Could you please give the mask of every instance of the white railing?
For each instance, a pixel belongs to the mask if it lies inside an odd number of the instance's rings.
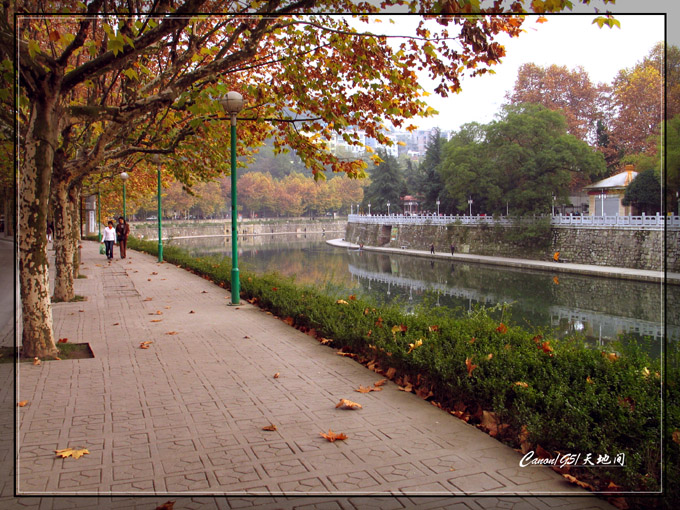
[[[475,216],[463,215],[399,215],[393,214],[389,215],[363,215],[349,214],[348,223],[376,224],[385,225],[437,225],[460,224],[466,225],[479,224],[494,225],[492,224],[510,225],[514,223],[513,217],[504,216],[498,217],[479,215]],[[551,224],[557,226],[600,227],[620,227],[638,229],[661,229],[665,227],[676,229],[680,229],[680,216],[663,216],[659,214],[650,216],[643,215],[637,216],[577,216],[560,214],[551,216]]]

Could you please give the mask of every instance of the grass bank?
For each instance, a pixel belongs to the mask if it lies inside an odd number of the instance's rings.
[[[634,342],[603,351],[588,346],[578,339],[558,340],[508,324],[506,313],[498,322],[483,307],[460,319],[437,307],[424,308],[416,315],[407,314],[394,307],[377,307],[353,296],[331,297],[315,288],[301,286],[282,276],[241,273],[242,297],[275,314],[293,326],[310,333],[397,382],[404,390],[413,392],[518,449],[567,461],[558,470],[597,491],[613,492],[612,497],[630,491],[657,491],[661,488],[662,436],[666,498],[652,498],[626,494],[626,502],[632,508],[660,508],[680,499],[677,482],[680,478],[680,429],[679,353],[677,344],[670,346],[665,360],[652,359]],[[218,257],[194,258],[176,247],[164,247],[164,259],[207,278],[219,285],[229,287],[231,260]],[[157,243],[130,239],[128,247],[156,255]],[[662,368],[665,361],[665,423],[662,427]],[[578,468],[567,464],[579,455],[578,464],[594,463],[592,467]]]

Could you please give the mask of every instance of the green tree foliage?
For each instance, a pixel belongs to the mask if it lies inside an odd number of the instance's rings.
[[[473,212],[490,214],[504,213],[507,206],[512,214],[523,214],[530,213],[545,214],[550,211],[553,196],[557,196],[557,203],[568,198],[569,186],[575,173],[593,179],[602,175],[605,169],[603,156],[589,147],[586,143],[567,133],[566,123],[562,115],[536,104],[507,105],[498,120],[486,125],[470,124],[464,126],[444,147],[444,156],[441,172],[446,188],[458,209],[465,210],[469,196],[474,201]]]
[[[624,197],[622,201],[623,205],[632,205],[637,208],[640,213],[650,214],[655,214],[661,211],[661,186],[655,171],[652,168],[639,173],[635,179],[627,186]]]
[[[666,123],[666,172],[665,174],[666,198],[669,210],[675,211],[680,214],[677,207],[677,200],[676,193],[680,192],[680,115],[677,115]]]
[[[398,212],[401,204],[400,197],[404,195],[406,191],[406,182],[404,178],[403,171],[398,161],[395,157],[379,152],[379,155],[382,161],[374,166],[370,173],[371,184],[366,188],[362,206],[367,213],[369,202],[371,205],[371,214],[387,214],[388,210],[387,203],[390,202],[390,213],[394,213]]]

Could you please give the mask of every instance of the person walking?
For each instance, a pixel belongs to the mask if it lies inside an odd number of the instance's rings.
[[[108,225],[104,230],[102,239],[102,243],[105,244],[106,250],[106,256],[109,261],[113,259],[113,247],[115,243],[116,237],[116,231],[114,227],[113,221],[109,220]]]
[[[126,259],[126,252],[127,240],[129,233],[129,225],[122,216],[118,218],[118,223],[116,226],[116,233],[120,249],[120,253],[121,259]]]
[[[46,232],[47,236],[47,239],[48,243],[52,242],[53,231],[52,227],[48,221],[47,226]]]
[[[430,248],[430,253],[433,254],[435,253],[435,248],[434,243],[431,243]]]
[[[455,249],[455,244],[453,243],[451,243],[450,248],[452,257],[454,255]]]

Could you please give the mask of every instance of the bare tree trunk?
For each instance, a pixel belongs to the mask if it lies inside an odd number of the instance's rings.
[[[55,233],[54,237],[55,259],[55,284],[53,298],[53,302],[71,301],[75,296],[74,290],[73,251],[73,230],[72,210],[69,193],[69,183],[64,179],[60,179],[52,178],[52,199]]]
[[[73,254],[72,263],[72,275],[74,279],[78,278],[80,266],[80,251],[79,249],[81,241],[82,209],[81,211],[82,179],[72,185],[69,190],[69,202],[71,206],[72,212],[71,242]]]
[[[45,97],[33,102],[26,138],[25,161],[21,168],[20,185],[20,216],[19,220],[20,282],[22,314],[22,343],[24,356],[35,357],[55,356],[58,352],[54,340],[52,314],[49,292],[49,275],[47,252],[46,226],[51,174],[54,156],[54,149],[57,145],[57,115],[54,97]]]

